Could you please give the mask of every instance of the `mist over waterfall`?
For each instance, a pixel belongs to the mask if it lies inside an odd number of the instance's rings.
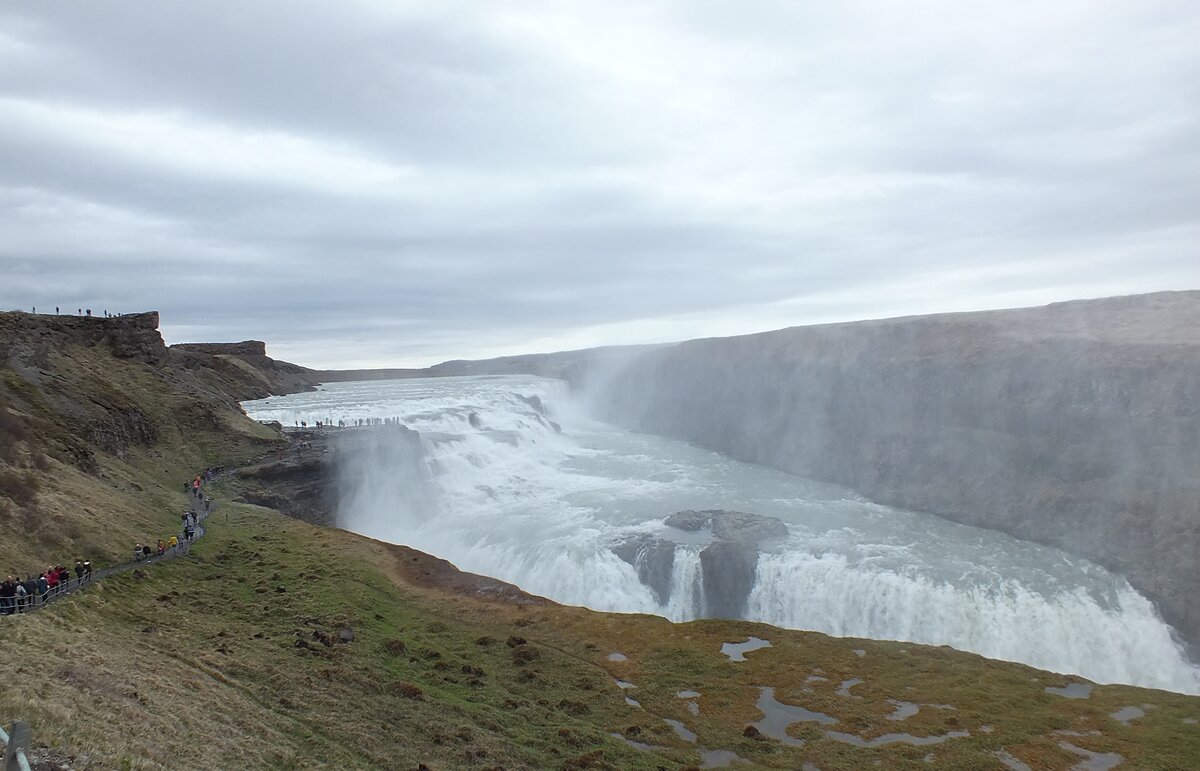
[[[596,421],[571,399],[562,381],[522,376],[332,383],[318,391],[245,403],[251,417],[283,423],[393,419],[395,424],[354,430],[368,437],[336,459],[344,493],[338,523],[350,530],[436,554],[466,570],[494,576],[556,601],[610,611],[655,613],[682,622],[733,607],[745,618],[838,635],[940,644],[1096,680],[1200,693],[1200,676],[1151,604],[1120,577],[1082,559],[994,532],[873,503],[851,492],[656,436],[633,433]]]

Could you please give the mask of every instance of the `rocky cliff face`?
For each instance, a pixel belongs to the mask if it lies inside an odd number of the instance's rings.
[[[214,355],[253,356],[266,356],[266,344],[262,341],[249,340],[233,343],[184,343],[171,346],[175,350],[196,352]]]
[[[645,352],[618,366],[578,366],[567,373],[607,419],[634,429],[679,438],[740,459],[851,487],[880,502],[935,514],[1060,547],[1124,573],[1192,643],[1200,642],[1200,327],[1200,291],[1058,304],[1038,309],[948,315],[799,328],[733,338],[699,340]]]
[[[167,347],[158,331],[159,313],[151,312],[114,317],[94,317],[0,312],[0,395],[4,400],[7,419],[25,425],[32,444],[87,473],[97,472],[97,453],[123,457],[131,449],[153,447],[166,437],[175,437],[179,430],[218,430],[225,424],[223,414],[240,412],[239,400],[313,388],[304,368],[267,358],[262,342]]]
[[[266,344],[261,341],[243,341],[235,343],[187,343],[172,345],[170,351],[178,365],[194,369],[205,369],[221,375],[228,382],[229,390],[240,401],[313,390],[321,380],[316,372],[301,366],[273,359],[266,355]]]
[[[35,315],[18,312],[0,313],[0,364],[22,362],[33,367],[44,361],[51,350],[65,340],[84,346],[100,346],[107,349],[118,358],[135,360],[153,364],[161,362],[167,356],[167,349],[158,331],[159,313],[153,311],[116,317],[101,317],[54,315]]]

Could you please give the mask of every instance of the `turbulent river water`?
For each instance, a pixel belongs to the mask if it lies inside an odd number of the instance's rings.
[[[1065,552],[927,515],[877,505],[847,490],[735,460],[670,439],[625,431],[589,418],[560,381],[518,376],[334,383],[312,392],[244,403],[251,417],[285,424],[392,419],[420,433],[428,473],[422,496],[397,496],[387,454],[359,459],[362,480],[342,504],[338,522],[350,531],[413,547],[450,560],[464,570],[494,576],[556,601],[609,611],[656,613],[679,622],[698,617],[705,607],[699,554],[709,536],[665,526],[666,516],[685,509],[725,509],[775,517],[787,524],[789,535],[764,542],[744,615],[776,625],[846,636],[940,644],[1096,680],[1200,693],[1200,676],[1153,607],[1121,577]],[[611,547],[641,533],[677,542],[665,603]]]

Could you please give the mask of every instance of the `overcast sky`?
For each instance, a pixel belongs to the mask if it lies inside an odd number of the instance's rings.
[[[167,342],[265,339],[272,355],[312,366],[422,365],[448,359],[738,333],[833,320],[1040,304],[1054,300],[1200,287],[1200,6],[1195,0],[939,2],[455,2],[108,2],[6,2],[0,10],[0,308],[160,310]]]

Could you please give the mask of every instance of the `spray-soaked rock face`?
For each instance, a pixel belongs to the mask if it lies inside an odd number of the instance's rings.
[[[780,519],[743,512],[720,510],[685,510],[666,517],[665,524],[669,527],[688,532],[708,532],[713,541],[699,552],[704,603],[702,614],[709,617],[734,618],[744,617],[748,595],[753,587],[760,546],[763,541],[788,536],[787,526]],[[678,544],[672,540],[643,533],[628,538],[612,547],[614,553],[637,570],[639,580],[653,591],[659,603],[666,605],[670,600],[675,557]]]
[[[676,543],[646,534],[637,534],[613,546],[612,551],[619,557],[637,570],[639,580],[653,591],[659,604],[665,605],[670,600]]]

